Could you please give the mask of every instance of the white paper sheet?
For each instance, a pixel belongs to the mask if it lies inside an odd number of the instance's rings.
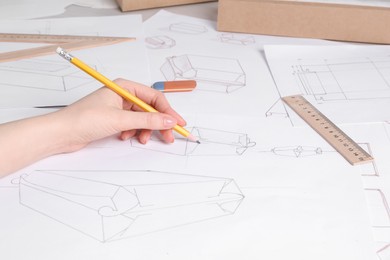
[[[93,8],[117,8],[116,0],[60,0],[56,1],[44,0],[35,1],[23,0],[14,1],[10,0],[3,0],[0,5],[1,5],[0,12],[0,17],[3,19],[28,19],[39,18],[61,14],[65,11],[65,8],[71,5],[76,5],[88,7]]]
[[[266,116],[267,107],[273,104],[278,95],[261,52],[263,43],[325,44],[329,42],[313,40],[217,33],[213,22],[161,12],[146,23],[148,47],[177,45],[172,50],[150,49],[152,82],[165,78],[160,69],[169,56],[185,56],[193,61],[202,61],[203,56],[210,59],[204,65],[215,64],[225,68],[206,74],[209,68],[201,67],[202,75],[238,75],[234,61],[239,60],[249,84],[230,92],[228,87],[237,85],[210,84],[210,78],[205,77],[202,85],[193,92],[167,95],[176,110],[180,112],[188,122],[187,128],[202,139],[201,145],[195,145],[178,136],[174,144],[164,144],[158,141],[158,134],[146,145],[141,145],[135,140],[123,142],[113,137],[93,143],[81,151],[75,153],[52,156],[0,180],[0,198],[5,214],[0,214],[0,249],[7,258],[33,257],[44,259],[88,259],[238,259],[346,259],[357,260],[378,259],[361,178],[361,168],[351,166],[309,127],[293,128],[287,118]],[[40,112],[16,110],[2,110],[16,118]],[[371,137],[379,142],[383,136],[381,132]],[[366,137],[364,131],[355,133],[355,137]],[[194,34],[206,30],[202,36]],[[226,60],[214,63],[217,58]],[[211,85],[214,91],[207,91]]]
[[[389,46],[365,45],[328,46],[306,46],[266,45],[265,50],[268,64],[275,80],[277,90],[281,97],[299,94],[303,95],[324,114],[336,123],[382,122],[390,119],[390,83],[389,56],[390,50]],[[286,116],[290,117],[294,124],[298,124],[302,122],[297,116],[288,109],[284,108]],[[284,111],[281,102],[276,100],[280,107],[280,111]]]
[[[390,181],[388,157],[390,150],[390,142],[389,135],[390,131],[388,123],[376,127],[364,126],[366,127],[361,126],[357,129],[346,128],[352,133],[360,132],[355,138],[359,138],[357,140],[362,141],[361,146],[363,147],[373,155],[375,159],[373,163],[361,167],[362,172],[361,173],[365,194],[367,200],[371,221],[371,225],[373,230],[377,253],[380,259],[387,259],[390,255],[390,187],[389,185]]]
[[[196,111],[200,114],[217,114],[266,116],[268,110],[278,96],[263,53],[263,44],[281,43],[300,44],[341,44],[315,39],[298,39],[220,32],[216,30],[216,22],[178,15],[163,10],[159,12],[144,23],[146,36],[145,41],[149,54],[152,83],[156,81],[192,79],[197,80],[197,86],[194,91],[184,94],[169,93],[167,96],[175,108],[180,112]]]
[[[109,78],[114,79],[119,77],[131,79],[135,81],[144,82],[149,80],[148,64],[143,39],[142,18],[138,15],[125,15],[116,17],[82,18],[74,18],[26,21],[1,21],[0,26],[0,32],[5,33],[52,34],[124,37],[135,37],[137,40],[69,52]],[[0,106],[5,107],[15,107],[61,105],[69,104],[102,86],[102,84],[63,59],[58,54],[54,54],[34,58],[0,63],[0,97],[1,95]],[[0,44],[0,51],[4,52],[34,47],[38,45],[5,42]]]
[[[390,150],[389,125],[386,123],[379,123],[377,124],[351,125],[347,126],[343,126],[344,131],[364,149],[371,154],[374,158],[373,162],[357,166],[355,170],[358,170],[363,182],[363,188],[368,206],[374,238],[376,242],[376,251],[379,259],[388,259],[390,252],[390,209],[389,205],[390,199],[390,182],[388,156]]]
[[[235,259],[240,256],[250,259],[258,258],[275,259],[376,259],[369,219],[359,169],[351,166],[313,131],[308,128],[292,128],[284,119],[261,119],[253,117],[226,117],[184,115],[191,126],[196,126],[206,140],[190,154],[172,153],[183,148],[180,138],[172,145],[164,145],[153,140],[141,148],[132,145],[132,141],[122,142],[114,137],[96,143],[76,153],[53,156],[0,180],[0,197],[4,210],[0,217],[0,249],[5,257],[23,258],[30,256],[47,259],[55,255],[59,259],[111,258],[164,259]],[[23,244],[23,250],[16,250]]]

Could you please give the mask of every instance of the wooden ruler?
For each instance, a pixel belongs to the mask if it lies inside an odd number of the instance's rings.
[[[55,54],[56,50],[59,45],[63,48],[69,50],[76,50],[119,43],[127,41],[134,41],[136,38],[118,37],[88,36],[64,35],[29,34],[0,33],[0,42],[13,42],[36,43],[40,43],[49,44],[44,46],[8,52],[0,53],[0,62],[5,62],[53,54]]]
[[[336,150],[350,163],[354,165],[370,162],[374,160],[371,156],[340,129],[301,95],[295,95],[284,97],[281,99],[292,109]]]

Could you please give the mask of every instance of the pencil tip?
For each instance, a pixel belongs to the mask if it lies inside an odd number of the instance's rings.
[[[197,143],[200,144],[200,142],[196,137],[191,134],[188,136],[187,137],[189,140]]]

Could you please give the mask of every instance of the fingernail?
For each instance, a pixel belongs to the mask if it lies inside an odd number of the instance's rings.
[[[164,118],[163,122],[165,127],[173,127],[176,123],[176,121],[175,121],[170,118]]]

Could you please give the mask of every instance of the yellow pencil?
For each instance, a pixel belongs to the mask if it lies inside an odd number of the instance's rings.
[[[107,87],[125,99],[133,103],[138,106],[143,110],[147,112],[160,112],[137,97],[133,95],[125,89],[124,89],[95,70],[77,58],[72,56],[60,47],[58,47],[56,51],[61,56],[66,60],[67,60],[88,74],[102,83]],[[199,143],[199,140],[188,131],[179,125],[174,125],[173,130],[192,141]]]

